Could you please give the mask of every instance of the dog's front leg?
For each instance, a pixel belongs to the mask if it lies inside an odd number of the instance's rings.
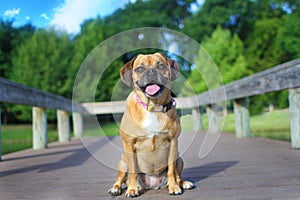
[[[182,193],[182,191],[178,184],[177,184],[175,171],[176,165],[176,161],[178,157],[178,143],[177,138],[175,138],[171,140],[170,150],[168,160],[168,184],[169,194],[174,195],[178,195]]]
[[[136,152],[135,145],[136,141],[135,140],[131,140],[129,141],[125,141],[124,144],[124,150],[125,150],[124,154],[128,168],[128,186],[125,196],[130,198],[134,197],[139,196],[138,187],[138,177],[136,156]]]

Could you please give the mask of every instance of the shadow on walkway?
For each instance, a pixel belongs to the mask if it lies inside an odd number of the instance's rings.
[[[239,161],[229,161],[227,162],[219,162],[209,163],[204,165],[188,168],[184,169],[183,172],[182,176],[184,180],[185,179],[191,181],[194,183],[196,183],[202,180],[226,170],[227,169],[239,163],[237,162]]]
[[[60,160],[53,162],[43,164],[35,165],[34,165],[27,167],[16,169],[5,171],[0,173],[0,177],[10,176],[10,175],[29,172],[29,171],[33,171],[37,170],[40,173],[46,172],[63,169],[66,168],[74,167],[82,165],[83,163],[91,157],[90,153],[84,148],[80,148],[82,149],[73,150],[71,155],[67,156]],[[109,141],[113,140],[114,137],[110,137],[108,140],[106,137],[102,139],[95,142],[91,144],[88,148],[95,149],[100,149],[106,145]],[[67,153],[71,151],[62,151],[64,152],[51,153],[53,156],[54,154]]]

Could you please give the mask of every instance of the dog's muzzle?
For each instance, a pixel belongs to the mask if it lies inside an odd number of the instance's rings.
[[[136,82],[137,86],[145,93],[147,97],[151,98],[155,98],[159,97],[164,89],[168,79],[161,74],[158,70],[151,68],[147,70],[146,70],[141,79],[139,79],[141,80]]]

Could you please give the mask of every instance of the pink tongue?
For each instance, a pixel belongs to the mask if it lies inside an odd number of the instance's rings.
[[[154,84],[152,85],[150,85],[146,87],[145,92],[150,95],[155,95],[160,89],[160,87],[158,85]]]

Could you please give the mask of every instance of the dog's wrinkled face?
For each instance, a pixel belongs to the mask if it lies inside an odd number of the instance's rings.
[[[179,75],[179,67],[177,62],[166,57],[160,53],[154,53],[156,54],[143,55],[139,55],[127,63],[122,67],[120,71],[123,82],[129,86],[133,87],[142,91],[147,97],[152,98],[156,98],[160,97],[164,90],[169,89],[171,85],[171,81],[177,79]]]

